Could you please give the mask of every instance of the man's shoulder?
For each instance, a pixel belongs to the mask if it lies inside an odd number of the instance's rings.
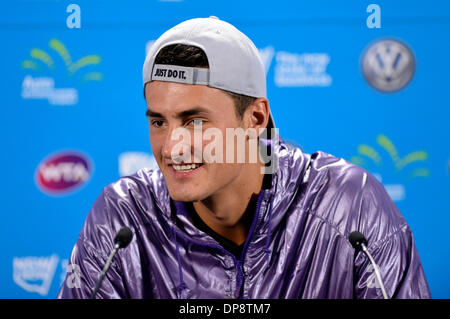
[[[406,223],[395,205],[380,182],[368,171],[343,159],[324,152],[317,152],[311,155],[308,183],[310,194],[310,208],[311,213],[321,218],[343,235],[347,237],[350,232],[356,230],[372,234],[375,241],[402,228]]]
[[[342,186],[353,187],[359,189],[367,183],[371,185],[377,184],[377,182],[373,175],[363,168],[359,166],[349,162],[342,158],[320,151],[311,154],[309,167],[310,171],[310,175],[322,179],[324,183],[335,184],[340,190]]]
[[[125,198],[139,194],[147,194],[154,193],[166,188],[164,179],[160,170],[147,168],[142,168],[137,171],[133,174],[123,176],[117,180],[111,183],[105,187],[105,191],[108,196]]]
[[[169,210],[169,194],[163,177],[160,171],[147,168],[143,168],[133,174],[122,177],[105,187],[94,205],[92,213],[99,217],[104,215],[105,219],[112,219],[131,220],[147,218],[153,219],[156,211],[161,210],[165,212]]]
[[[305,153],[299,146],[291,145],[285,142],[286,146],[280,154],[280,170],[284,169],[283,173],[290,178],[301,178],[305,184],[319,182],[338,183],[344,181],[348,184],[359,184],[360,181],[370,175],[365,169],[349,162],[343,159],[322,151],[318,151],[311,154]]]
[[[318,189],[320,185],[327,188],[327,192],[334,191],[353,193],[364,188],[366,186],[379,186],[377,181],[373,175],[363,168],[349,162],[342,158],[321,151],[317,151],[309,156],[309,159],[303,179],[303,183]]]
[[[113,239],[122,227],[129,227],[135,235],[144,229],[155,231],[157,222],[157,213],[165,200],[157,197],[165,194],[164,190],[158,193],[158,189],[163,188],[160,174],[155,170],[144,168],[131,175],[122,177],[105,187],[97,198],[87,216],[83,227],[79,235],[77,245],[87,254],[100,257],[104,263],[106,261],[107,255],[113,248]]]

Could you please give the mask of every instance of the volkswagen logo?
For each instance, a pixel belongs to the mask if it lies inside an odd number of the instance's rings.
[[[371,44],[364,52],[362,60],[362,71],[365,78],[372,87],[384,92],[393,92],[401,89],[408,84],[414,74],[415,66],[415,60],[411,50],[403,43],[399,41],[391,39],[384,39]]]

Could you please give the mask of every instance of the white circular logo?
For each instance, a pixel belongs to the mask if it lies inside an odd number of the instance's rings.
[[[379,90],[386,92],[391,92],[399,90],[408,84],[414,74],[415,66],[415,60],[411,50],[404,44],[396,40],[386,39],[377,42],[369,46],[365,52],[362,61],[362,69],[364,76],[371,86]]]

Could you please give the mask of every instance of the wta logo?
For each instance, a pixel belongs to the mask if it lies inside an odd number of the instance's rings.
[[[53,195],[62,195],[80,188],[83,185],[89,180],[92,174],[92,166],[89,160],[86,156],[76,152],[64,152],[50,155],[39,164],[35,177],[36,183],[43,192]]]

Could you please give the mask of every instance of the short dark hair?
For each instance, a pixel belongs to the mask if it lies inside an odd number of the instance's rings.
[[[209,68],[209,64],[208,59],[204,51],[200,48],[195,46],[182,44],[174,44],[162,48],[157,55],[155,59],[155,64],[167,64],[180,66],[193,67]],[[257,98],[235,93],[226,90],[222,90],[232,98],[234,102],[236,115],[242,120],[244,114],[250,104],[251,105]]]

